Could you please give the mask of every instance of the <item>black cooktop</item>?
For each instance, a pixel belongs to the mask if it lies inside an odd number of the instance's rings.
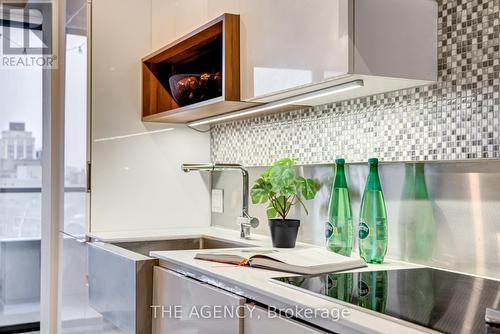
[[[485,314],[487,307],[500,311],[500,282],[466,275],[428,268],[413,269],[324,274],[320,275],[273,278],[279,283],[292,286],[320,296],[324,298],[333,298],[375,312],[414,323],[433,330],[448,333],[500,333],[500,329],[496,327],[491,327],[485,323]]]

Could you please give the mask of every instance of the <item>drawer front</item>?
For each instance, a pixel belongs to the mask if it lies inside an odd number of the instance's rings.
[[[246,304],[246,314],[244,324],[244,334],[276,333],[297,334],[323,334],[327,332],[324,332],[305,325],[294,320],[275,316],[275,314],[267,311],[266,309],[257,306]]]
[[[157,260],[134,253],[113,245],[100,243],[88,243],[89,305],[100,313],[107,320],[127,334],[146,334],[151,332],[151,311],[153,268]]]
[[[243,320],[245,299],[238,296],[160,267],[156,266],[154,270],[154,279],[153,288],[154,292],[152,317],[153,333],[160,334],[166,333],[170,334],[175,333],[231,334],[242,333],[243,327]]]

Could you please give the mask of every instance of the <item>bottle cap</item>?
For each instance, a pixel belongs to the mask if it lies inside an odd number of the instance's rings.
[[[369,158],[368,160],[368,164],[371,166],[377,166],[378,164],[378,159],[376,158]]]
[[[338,165],[343,165],[345,164],[345,160],[343,158],[339,158],[335,160],[335,164]]]

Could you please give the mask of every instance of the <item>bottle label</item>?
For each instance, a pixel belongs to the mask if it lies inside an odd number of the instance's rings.
[[[359,230],[358,234],[360,239],[364,239],[368,237],[370,234],[370,229],[366,223],[360,221]]]
[[[334,229],[334,228],[330,222],[326,222],[325,225],[325,231],[326,239],[328,239],[332,236]]]
[[[376,222],[376,236],[377,240],[386,240],[387,238],[387,232],[386,234],[387,228],[386,219],[377,219]]]
[[[387,235],[386,230],[387,230],[386,219],[377,219],[375,223],[375,228],[370,228],[366,223],[362,221],[360,222],[358,235],[360,239],[365,239],[368,237],[373,237],[375,236],[377,240],[385,240],[387,239]]]

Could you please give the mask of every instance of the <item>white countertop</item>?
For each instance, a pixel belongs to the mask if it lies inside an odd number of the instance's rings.
[[[348,304],[337,303],[271,282],[269,278],[292,275],[280,272],[247,267],[226,265],[194,259],[194,255],[201,250],[181,250],[179,251],[166,251],[152,252],[151,255],[160,259],[160,265],[252,299],[279,308],[294,306],[316,309],[349,309],[349,317],[334,321],[334,319],[305,319],[305,320],[332,331],[376,333],[418,333],[427,332],[424,328],[392,318],[383,318],[365,310],[354,308]],[[223,239],[260,247],[271,247],[271,240],[266,236],[253,234],[249,240],[240,239],[238,231],[212,227],[205,228],[175,228],[155,230],[109,232],[101,232],[89,234],[90,237],[106,242],[115,242],[180,239],[203,237]],[[370,265],[366,268],[358,270],[389,270],[421,267],[410,263],[387,259],[383,265]],[[319,247],[309,244],[297,243],[297,247]]]
[[[342,332],[385,333],[422,333],[426,331],[409,323],[404,323],[396,319],[388,320],[361,310],[354,309],[349,306],[340,304],[271,282],[270,278],[275,277],[292,276],[291,274],[243,266],[235,266],[193,259],[194,255],[201,250],[191,250],[189,251],[172,251],[152,252],[151,255],[160,259],[160,265],[173,270],[254,300],[258,301],[264,304],[273,306],[279,309],[291,307],[296,305],[303,308],[320,309],[349,309],[350,316],[337,322],[333,320],[321,319],[314,321],[310,319],[303,319],[326,329]],[[376,269],[387,270],[417,267],[412,265],[389,260],[381,265],[372,265],[360,270],[372,270]]]
[[[269,237],[253,234],[252,235],[250,240],[241,239],[239,236],[239,231],[226,229],[225,228],[209,227],[201,228],[197,228],[173,228],[153,230],[141,230],[121,231],[115,232],[107,231],[87,233],[87,236],[105,242],[123,242],[144,241],[161,240],[184,239],[203,237],[209,237],[225,239],[253,245],[272,246]]]

